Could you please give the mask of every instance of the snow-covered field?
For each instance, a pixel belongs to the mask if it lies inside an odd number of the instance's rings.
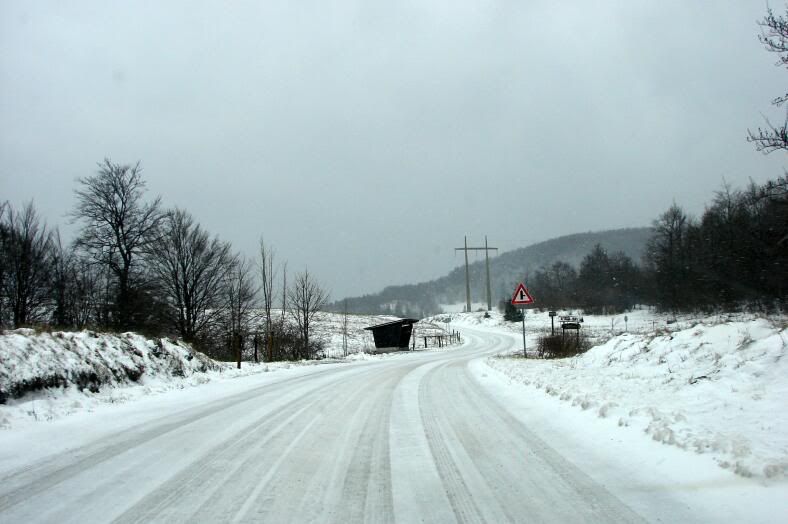
[[[374,342],[372,332],[364,329],[364,328],[396,320],[399,317],[382,315],[362,315],[350,314],[348,318],[347,341],[347,356],[356,359],[364,359],[368,356],[361,356],[374,352]],[[335,313],[320,313],[314,326],[314,336],[324,342],[326,350],[326,356],[330,358],[344,358],[343,339],[343,315]],[[429,335],[444,334],[448,329],[448,325],[433,318],[426,318],[415,324],[413,333],[417,340],[416,349],[423,349],[423,342],[420,336]]]
[[[371,331],[363,330],[367,327],[391,321],[397,318],[393,316],[371,315],[361,315],[349,314],[347,330],[347,351],[348,355],[371,352],[374,348],[374,342]],[[343,331],[342,327],[343,315],[334,313],[319,313],[314,328],[314,336],[325,344],[326,356],[332,358],[340,358],[344,357],[343,340]]]
[[[444,304],[439,305],[440,310],[447,313],[455,314],[465,312],[466,305],[463,301],[462,303]],[[471,311],[479,311],[486,310],[487,306],[487,302],[471,302]]]
[[[527,389],[556,398],[591,417],[604,419],[619,431],[636,431],[656,441],[710,457],[720,466],[742,476],[758,478],[765,482],[784,480],[788,471],[788,395],[788,331],[785,317],[759,318],[752,315],[729,315],[698,318],[683,317],[667,325],[667,318],[645,310],[627,314],[629,332],[624,333],[623,315],[615,317],[586,316],[584,327],[599,344],[581,356],[557,360],[523,359],[521,355],[491,357],[486,360],[487,365]],[[490,320],[476,314],[456,319],[455,323],[480,327],[519,336],[521,323],[504,323],[496,313]],[[537,334],[549,331],[549,316],[530,312],[526,321],[529,348],[534,348]]]

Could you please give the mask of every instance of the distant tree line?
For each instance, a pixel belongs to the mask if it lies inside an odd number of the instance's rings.
[[[630,310],[635,304],[644,303],[645,289],[645,281],[643,272],[630,257],[621,252],[608,254],[599,244],[582,260],[579,270],[568,264],[560,261],[553,263],[550,267],[537,270],[527,281],[530,289],[537,298],[537,306],[541,308],[554,309],[578,308],[590,313],[606,313]]]
[[[274,250],[260,239],[259,259],[255,262],[233,251],[231,244],[207,233],[187,210],[164,208],[160,197],[145,199],[146,188],[139,165],[119,165],[106,158],[95,174],[78,180],[75,205],[70,217],[80,230],[73,242],[64,244],[57,228],[51,229],[43,222],[32,201],[18,209],[7,202],[0,204],[0,327],[48,326],[65,329],[93,329],[140,332],[148,335],[177,336],[217,358],[240,361],[246,355],[267,360],[313,358],[320,355],[323,343],[310,336],[316,315],[326,305],[328,294],[307,270],[297,274],[288,287],[286,266],[274,264]],[[275,283],[281,272],[281,286]]]
[[[784,176],[761,185],[750,183],[745,190],[735,190],[725,183],[699,219],[693,218],[675,203],[653,222],[653,232],[639,266],[623,253],[608,254],[599,244],[582,260],[579,269],[559,261],[526,277],[530,289],[537,299],[537,307],[548,309],[581,309],[589,313],[625,312],[637,304],[653,305],[664,311],[716,310],[742,307],[763,310],[783,310],[788,290],[788,178]],[[508,301],[508,297],[501,302],[502,311]]]
[[[759,186],[752,183],[744,190],[734,190],[725,185],[699,219],[688,216],[680,207],[674,204],[654,222],[655,233],[648,246],[644,260],[652,281],[654,302],[663,309],[672,310],[729,308],[737,304],[746,304],[767,309],[784,307],[788,281],[788,179],[784,176]]]

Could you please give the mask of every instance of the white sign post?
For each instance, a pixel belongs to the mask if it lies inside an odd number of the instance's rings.
[[[534,303],[534,300],[523,283],[519,283],[512,297],[511,304],[516,307],[522,308],[526,306]],[[523,346],[524,358],[527,358],[527,353],[525,329],[525,310],[521,308],[522,319]]]

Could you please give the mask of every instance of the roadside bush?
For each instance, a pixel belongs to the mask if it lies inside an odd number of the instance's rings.
[[[507,300],[504,305],[504,320],[511,322],[518,322],[522,321],[524,312],[514,306]]]
[[[539,356],[546,359],[565,358],[580,354],[590,349],[591,345],[587,336],[581,332],[575,333],[571,331],[565,334],[547,335],[542,335],[538,338],[537,345]]]

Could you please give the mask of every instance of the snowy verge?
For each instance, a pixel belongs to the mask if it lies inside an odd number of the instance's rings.
[[[48,388],[67,387],[71,385],[97,392],[102,386],[135,383],[144,376],[169,376],[184,377],[199,372],[218,369],[219,365],[181,342],[164,339],[151,340],[133,333],[116,334],[96,333],[91,331],[38,333],[30,329],[21,329],[0,334],[0,404],[10,398],[18,398],[29,392]]]
[[[642,333],[618,335],[578,357],[560,360],[541,360],[506,357],[489,357],[485,363],[506,375],[512,381],[536,388],[553,397],[618,426],[635,428],[650,436],[655,441],[711,457],[720,466],[742,476],[759,478],[765,481],[785,480],[788,470],[788,412],[785,408],[788,395],[788,361],[785,357],[788,335],[784,319],[758,319],[717,324],[705,323],[663,335]]]
[[[42,421],[50,421],[80,412],[96,410],[100,405],[124,403],[167,391],[202,385],[212,381],[245,376],[294,367],[316,365],[317,361],[287,362],[263,364],[245,363],[239,371],[234,364],[214,361],[185,343],[168,339],[148,339],[135,333],[111,334],[90,331],[38,333],[31,329],[18,329],[0,334],[0,430],[15,428]]]
[[[489,366],[484,358],[469,362],[469,370],[475,380],[531,431],[573,464],[650,522],[675,522],[704,524],[710,522],[726,522],[771,523],[784,522],[788,509],[788,482],[771,480],[766,487],[763,480],[732,475],[729,470],[721,469],[705,455],[699,455],[643,437],[643,433],[631,427],[620,427],[587,411],[572,408],[565,401],[513,380],[502,372]]]

